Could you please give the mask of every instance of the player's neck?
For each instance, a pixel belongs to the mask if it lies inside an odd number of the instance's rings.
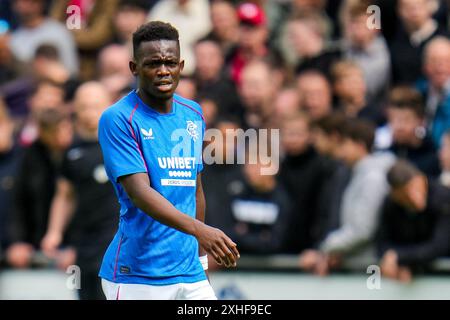
[[[138,89],[136,92],[139,97],[144,103],[146,106],[160,113],[169,113],[172,111],[173,95],[171,98],[167,99],[159,99],[151,96],[147,94],[142,90]]]

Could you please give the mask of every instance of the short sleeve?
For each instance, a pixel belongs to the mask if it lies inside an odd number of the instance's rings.
[[[116,183],[119,177],[131,174],[147,172],[146,165],[138,143],[132,133],[132,127],[127,121],[121,118],[119,114],[114,113],[109,109],[103,113],[100,119],[98,132],[99,140],[101,147],[106,171],[112,180]]]

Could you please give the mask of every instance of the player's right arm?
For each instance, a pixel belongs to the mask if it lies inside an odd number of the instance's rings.
[[[150,186],[149,178],[147,173],[137,173],[119,177],[119,181],[127,193],[134,205],[156,220],[162,223],[185,233],[192,235],[197,238],[200,246],[213,256],[217,263],[223,264],[227,267],[236,266],[236,262],[239,257],[239,253],[234,242],[220,230],[209,226],[198,220],[190,217],[189,215],[183,213],[177,209],[164,197]]]

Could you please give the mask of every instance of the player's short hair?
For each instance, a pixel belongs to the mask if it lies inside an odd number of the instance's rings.
[[[402,85],[395,87],[390,91],[388,101],[388,108],[406,109],[412,111],[420,118],[424,117],[425,113],[425,106],[422,95],[415,89],[411,87]]]
[[[137,31],[133,33],[133,54],[136,59],[139,47],[142,42],[165,40],[176,41],[179,45],[179,35],[178,30],[169,23],[167,23],[160,21],[151,21],[139,27]]]
[[[375,126],[370,122],[365,120],[355,119],[347,119],[342,129],[342,134],[341,132],[343,138],[347,138],[353,141],[361,143],[366,147],[367,151],[371,151],[374,143],[375,131]]]
[[[404,159],[398,159],[394,164],[389,170],[387,174],[387,180],[391,188],[395,189],[403,186],[409,182],[413,178],[418,175],[422,174],[419,169],[418,169],[412,164],[408,161]]]

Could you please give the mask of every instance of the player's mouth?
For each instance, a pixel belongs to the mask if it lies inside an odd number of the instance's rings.
[[[155,87],[159,90],[157,91],[166,92],[171,91],[173,87],[173,82],[171,81],[160,81],[155,83]]]

